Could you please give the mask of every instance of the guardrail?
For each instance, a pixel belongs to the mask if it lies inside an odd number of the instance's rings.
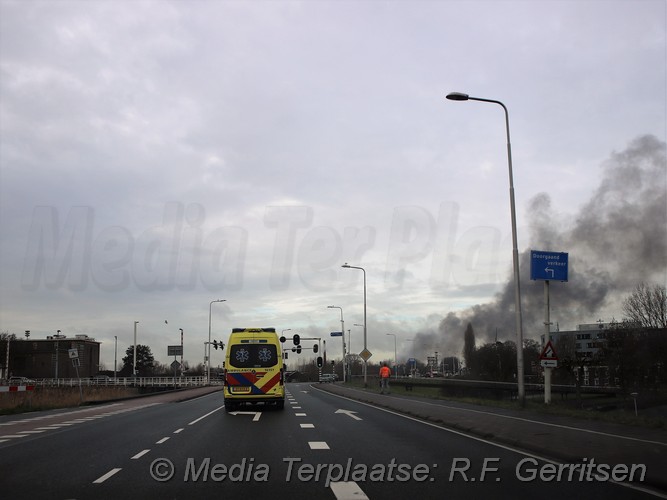
[[[114,379],[113,377],[106,378],[102,377],[84,378],[79,379],[75,378],[43,379],[26,382],[26,385],[41,387],[67,387],[90,386],[112,386],[135,387],[191,387],[204,386],[208,385],[206,376],[186,377],[175,377],[118,377]],[[221,381],[212,380],[210,385],[221,385]]]

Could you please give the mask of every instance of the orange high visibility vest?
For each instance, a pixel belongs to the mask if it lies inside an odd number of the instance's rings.
[[[391,370],[386,366],[382,366],[380,370],[380,374],[381,378],[389,378],[391,375]]]

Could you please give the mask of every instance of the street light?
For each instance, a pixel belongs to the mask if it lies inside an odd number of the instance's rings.
[[[340,267],[349,268],[362,270],[363,274],[363,285],[364,297],[364,322],[363,326],[364,330],[364,370],[364,387],[367,387],[367,360],[366,356],[368,352],[367,349],[367,306],[366,283],[366,272],[364,268],[356,266],[352,266],[346,263]]]
[[[341,321],[341,326],[343,357],[343,383],[347,382],[346,381],[346,354],[344,330],[344,326],[343,311],[342,307],[331,305],[326,308],[336,308],[340,309]]]
[[[133,358],[133,377],[136,377],[137,373],[136,365],[137,359],[137,325],[140,321],[134,321],[134,337]]]
[[[411,356],[413,360],[412,364],[411,373],[414,377],[416,370],[416,360],[414,357],[414,345],[415,339],[405,339],[406,342],[412,342],[412,350],[411,348],[412,354]]]
[[[397,357],[396,338],[396,334],[388,333],[385,335],[389,336],[393,336],[394,338],[394,344],[395,350],[394,348],[395,353],[394,360],[394,375],[396,379],[397,377]]]
[[[209,321],[208,342],[207,371],[207,384],[211,385],[210,384],[210,379],[211,357],[211,353],[210,349],[211,343],[211,318],[212,304],[218,302],[225,302],[227,299],[217,299],[210,302],[209,309]]]
[[[501,101],[475,97],[471,97],[467,94],[456,92],[452,92],[446,96],[448,100],[461,101],[472,100],[497,104],[503,108],[505,114],[505,118],[507,141],[507,149],[509,173],[509,185],[511,216],[513,251],[513,262],[515,289],[515,304],[517,347],[517,369],[518,397],[522,405],[525,404],[524,371],[523,354],[523,340],[522,321],[518,250],[516,220],[515,199],[514,191],[510,135],[509,120],[509,115],[506,107]]]
[[[281,332],[281,337],[284,337],[284,332],[289,331],[291,331],[291,328],[287,328],[289,329],[283,329]],[[283,357],[283,363],[285,358],[286,354],[284,351],[282,355]]]
[[[115,341],[114,356],[114,383],[117,383],[117,336],[114,336]]]
[[[352,353],[351,346],[351,337],[349,337],[348,342],[348,348]],[[361,327],[363,328],[365,326],[362,324],[354,324],[354,326]]]
[[[184,369],[183,360],[184,338],[184,333],[182,328],[179,328],[180,332],[181,342],[181,368],[180,366],[181,372],[181,376],[183,376],[183,367]]]

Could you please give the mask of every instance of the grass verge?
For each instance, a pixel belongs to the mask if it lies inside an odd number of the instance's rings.
[[[125,387],[82,387],[82,395],[77,387],[64,387],[52,388],[36,387],[33,391],[0,393],[0,415],[23,413],[29,411],[35,411],[73,407],[92,402],[121,399],[138,395],[137,389]]]
[[[543,396],[527,398],[522,408],[516,400],[498,399],[488,399],[473,397],[443,395],[441,387],[428,387],[414,386],[411,391],[407,391],[402,387],[393,388],[393,393],[409,397],[422,397],[441,400],[453,401],[490,407],[524,411],[530,413],[554,415],[642,427],[667,430],[667,417],[657,414],[654,408],[641,408],[636,416],[631,402],[622,397],[603,397],[595,395],[583,395],[578,401],[576,398],[562,399],[558,396],[552,398],[552,402],[548,405],[543,402]],[[349,386],[364,389],[363,384],[355,383],[345,383]]]

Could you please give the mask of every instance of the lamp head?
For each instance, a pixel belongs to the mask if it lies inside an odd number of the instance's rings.
[[[464,93],[454,92],[447,94],[446,98],[450,100],[459,101],[465,101],[469,99],[469,95]]]
[[[350,265],[347,263],[346,263],[340,267],[344,268],[350,268]]]

